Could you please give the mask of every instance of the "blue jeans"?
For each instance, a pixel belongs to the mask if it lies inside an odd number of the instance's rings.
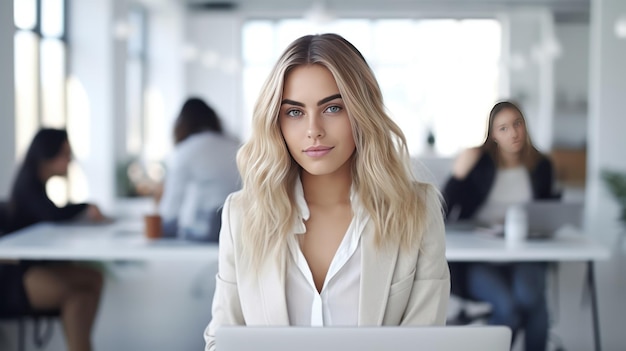
[[[523,329],[525,333],[525,351],[546,351],[549,326],[547,304],[545,295],[546,283],[546,263],[524,262],[498,265],[486,263],[469,263],[467,267],[467,285],[468,293],[472,299],[488,302],[492,305],[492,314],[488,324],[497,325],[504,325],[510,327],[514,335],[519,329]]]

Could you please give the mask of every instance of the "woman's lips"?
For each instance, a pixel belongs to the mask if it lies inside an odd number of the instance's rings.
[[[321,157],[329,153],[333,148],[334,147],[310,147],[303,151],[307,156],[312,157]]]

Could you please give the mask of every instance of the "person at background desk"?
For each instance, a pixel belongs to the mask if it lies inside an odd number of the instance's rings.
[[[537,199],[553,198],[553,170],[550,160],[533,146],[522,111],[513,102],[503,101],[495,104],[489,115],[487,135],[482,146],[465,150],[458,157],[453,167],[453,173],[444,188],[443,193],[447,208],[447,221],[468,220],[489,224],[504,223],[505,214],[509,206]],[[488,302],[493,306],[489,324],[509,326],[514,332],[520,329],[525,330],[525,349],[529,351],[540,351],[546,349],[549,324],[545,293],[546,263],[522,263],[500,264],[478,263],[454,263],[450,264],[453,292],[462,291],[472,299]]]
[[[224,135],[220,121],[214,110],[199,98],[190,98],[185,102],[175,123],[174,134],[175,148],[167,163],[167,171],[162,195],[159,200],[159,212],[163,220],[163,232],[165,236],[181,236],[186,238],[216,241],[219,233],[221,208],[227,196],[241,187],[236,162],[236,154],[240,145],[238,141]]]
[[[67,262],[39,261],[22,261],[17,264],[0,264],[0,308],[6,309],[15,314],[26,314],[33,310],[60,310],[68,351],[92,351],[91,332],[97,312],[104,279],[99,271]],[[35,136],[18,171],[8,204],[9,231],[20,229],[39,222],[48,221],[56,222],[60,221],[83,220],[98,222],[105,219],[97,206],[92,204],[71,204],[58,208],[46,195],[46,183],[52,176],[66,176],[72,154],[66,130],[50,129],[41,129]]]
[[[205,332],[206,350],[215,350],[215,332],[219,327],[229,325],[270,326],[358,326],[441,325],[445,323],[450,284],[448,267],[445,256],[445,238],[441,203],[436,189],[431,185],[417,182],[411,173],[405,137],[400,129],[385,112],[382,95],[373,73],[361,53],[345,39],[335,34],[304,36],[293,42],[281,56],[262,88],[254,110],[252,135],[237,154],[244,189],[229,196],[224,206],[219,248],[219,264],[211,320]]]

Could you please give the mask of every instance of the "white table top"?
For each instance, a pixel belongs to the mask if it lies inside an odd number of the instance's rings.
[[[446,256],[449,261],[509,262],[514,261],[578,261],[605,260],[610,257],[610,250],[606,247],[595,242],[573,227],[564,227],[556,233],[554,237],[549,239],[538,239],[528,240],[514,246],[508,246],[503,237],[491,237],[486,234],[479,234],[465,231],[449,230],[446,235]]]
[[[169,239],[150,240],[143,236],[143,223],[139,220],[134,220],[102,225],[80,224],[61,224],[43,223],[32,226],[10,235],[0,238],[0,259],[87,260],[183,260],[216,261],[218,256],[218,244]],[[480,261],[484,262],[527,261],[583,261],[608,259],[610,255],[609,249],[592,241],[575,228],[563,228],[554,239],[546,240],[531,240],[514,247],[508,247],[502,238],[495,238],[469,232],[449,230],[446,236],[446,256],[449,261]]]
[[[80,260],[195,260],[210,261],[217,259],[218,249],[217,244],[196,242],[174,239],[165,239],[153,240],[146,238],[143,234],[143,223],[139,220],[132,221],[120,221],[110,224],[65,224],[41,223],[6,236],[0,239],[0,258],[5,259]]]

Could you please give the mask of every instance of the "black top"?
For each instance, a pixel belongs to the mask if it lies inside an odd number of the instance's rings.
[[[51,221],[55,222],[73,219],[83,212],[87,208],[87,204],[69,204],[64,207],[57,207],[47,196],[44,183],[35,177],[17,180],[13,189],[12,196],[9,206],[9,214],[11,231],[18,230],[33,224],[44,221]]]
[[[477,163],[464,180],[459,180],[451,176],[444,188],[443,195],[446,205],[446,220],[471,220],[479,208],[484,204],[493,185],[497,169],[495,162],[489,154],[483,152]],[[557,198],[560,196],[553,194],[553,171],[551,161],[543,155],[533,170],[529,172],[534,199],[542,199]],[[467,272],[468,262],[449,262],[451,281],[451,293],[464,298],[472,298],[467,291]]]
[[[15,183],[10,201],[6,203],[0,203],[0,236],[42,221],[63,221],[72,219],[78,216],[87,208],[87,204],[73,204],[60,208],[55,205],[48,197],[43,182],[35,177],[19,178]],[[22,261],[18,264],[0,264],[0,316],[20,316],[34,313],[27,296],[23,282],[25,273],[32,265],[43,264],[38,261]]]
[[[453,177],[450,178],[444,188],[443,194],[446,205],[446,215],[447,219],[462,220],[471,219],[486,200],[494,182],[497,169],[495,162],[488,153],[484,152],[474,167],[463,180],[459,180]],[[558,197],[553,194],[553,169],[550,160],[543,155],[538,162],[534,170],[530,172],[531,185],[534,199],[546,199]],[[458,212],[457,218],[450,218],[450,214]]]

